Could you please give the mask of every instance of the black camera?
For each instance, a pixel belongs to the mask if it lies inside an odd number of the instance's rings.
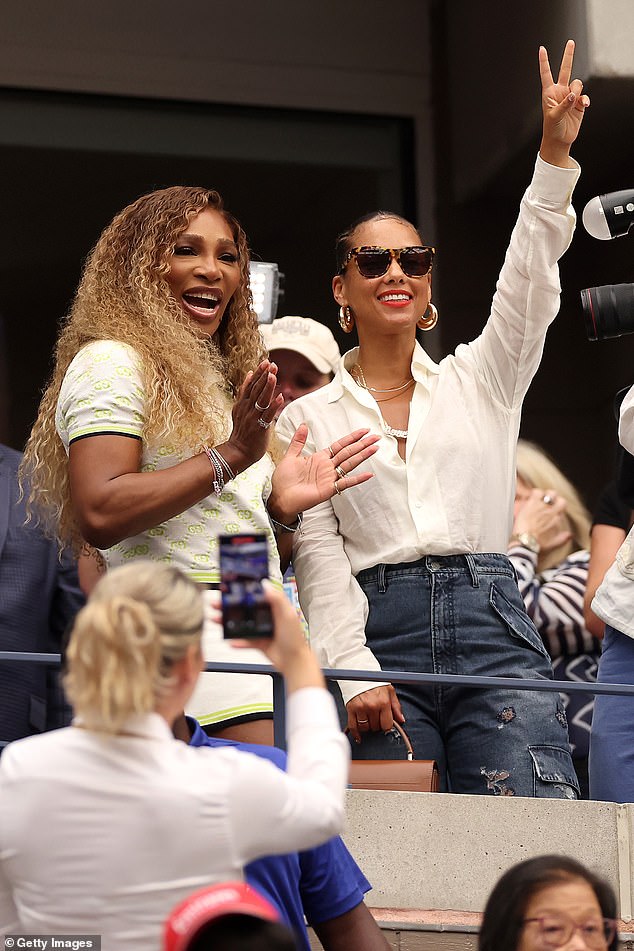
[[[581,291],[581,298],[587,338],[592,341],[613,338],[634,332],[634,284],[617,284],[588,288]]]

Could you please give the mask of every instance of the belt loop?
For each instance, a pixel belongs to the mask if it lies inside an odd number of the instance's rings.
[[[386,565],[383,563],[379,563],[377,571],[377,585],[379,593],[385,593],[387,589],[386,574]]]
[[[466,554],[465,557],[467,565],[471,578],[471,582],[473,587],[475,588],[479,587],[479,577],[477,571],[477,567],[475,558],[470,554]]]

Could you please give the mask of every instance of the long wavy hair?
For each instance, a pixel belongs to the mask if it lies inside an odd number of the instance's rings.
[[[225,209],[220,193],[200,187],[173,186],[144,195],[122,210],[105,229],[88,258],[70,311],[64,320],[55,349],[54,370],[44,392],[34,427],[28,440],[21,469],[22,479],[29,484],[28,508],[45,530],[76,550],[83,544],[71,503],[67,455],[55,427],[56,406],[62,382],[70,364],[81,348],[93,340],[108,339],[131,345],[142,360],[146,401],[145,442],[167,437],[193,449],[203,442],[219,443],[227,434],[221,390],[212,381],[220,375],[230,393],[235,395],[248,370],[254,369],[265,354],[249,289],[249,250],[246,236],[238,221]],[[221,214],[230,228],[238,250],[240,277],[238,288],[230,300],[217,333],[211,341],[200,337],[172,295],[166,278],[175,241],[195,216],[209,207]]]
[[[540,572],[559,564],[572,553],[581,549],[590,549],[590,539],[591,517],[577,490],[542,448],[531,442],[520,439],[517,444],[516,473],[529,488],[536,488],[544,490],[553,489],[566,501],[565,520],[572,537],[562,545],[538,558],[538,568]]]

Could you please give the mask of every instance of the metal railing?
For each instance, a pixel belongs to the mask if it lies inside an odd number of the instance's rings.
[[[376,671],[323,668],[323,673],[327,680],[338,680],[401,684],[470,686],[479,689],[506,687],[521,690],[538,690],[544,692],[572,693],[577,692],[599,695],[634,695],[634,685],[628,684],[545,680],[534,678],[475,676],[451,674],[417,673],[395,670],[382,670]],[[286,749],[285,712],[286,701],[283,677],[271,665],[257,664],[207,662],[204,669],[209,672],[257,674],[271,676],[273,683],[274,731],[275,745],[282,749]],[[0,661],[20,661],[60,666],[61,654],[0,651]],[[0,747],[7,744],[0,739]]]

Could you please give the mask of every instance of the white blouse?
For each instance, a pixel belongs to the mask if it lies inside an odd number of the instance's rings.
[[[293,556],[301,604],[308,621],[312,642],[324,666],[376,670],[381,667],[365,643],[366,599],[354,577],[361,569],[381,563],[413,562],[423,555],[505,551],[512,523],[515,476],[515,451],[523,399],[541,359],[546,331],[559,309],[560,284],[557,262],[570,243],[576,219],[570,200],[580,170],[550,166],[538,156],[532,181],[523,198],[487,323],[479,337],[436,364],[417,343],[410,366],[416,383],[410,409],[405,462],[399,457],[396,439],[384,434],[378,452],[361,467],[376,476],[305,513],[303,532],[296,535]],[[349,372],[356,361],[356,349],[343,356],[335,379],[325,387],[289,404],[279,419],[276,432],[286,444],[300,423],[308,422],[310,434],[307,450],[322,449],[340,436],[363,426],[378,434],[383,431],[379,409],[371,394],[357,385]],[[375,683],[341,683],[345,702]]]
[[[107,737],[75,726],[12,743],[0,758],[0,932],[102,934],[102,951],[156,951],[161,945],[161,925],[172,907],[197,888],[223,880],[241,878],[244,864],[261,855],[301,850],[319,844],[342,830],[350,745],[340,731],[333,701],[325,690],[309,687],[292,694],[288,702],[288,773],[284,773],[267,760],[233,749],[194,748],[174,739],[165,721],[157,713],[131,719],[124,734]]]

